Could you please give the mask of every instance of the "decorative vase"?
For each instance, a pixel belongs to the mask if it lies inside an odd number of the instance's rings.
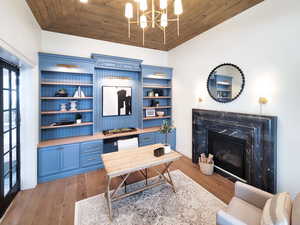
[[[71,101],[70,104],[70,111],[77,111],[77,102],[75,101]]]
[[[171,152],[171,146],[169,145],[164,145],[164,153],[167,154]]]
[[[60,104],[60,111],[67,111],[66,105],[67,104],[64,103]]]

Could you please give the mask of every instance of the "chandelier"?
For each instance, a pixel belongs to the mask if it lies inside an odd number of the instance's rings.
[[[143,46],[145,42],[145,30],[149,24],[152,28],[159,27],[163,32],[163,37],[164,45],[166,42],[166,27],[168,26],[168,22],[177,22],[177,34],[179,37],[179,16],[183,13],[182,0],[174,0],[174,10],[175,18],[168,18],[168,0],[160,0],[159,9],[156,10],[154,0],[151,0],[151,9],[148,10],[148,0],[134,0],[136,4],[136,19],[133,18],[133,4],[129,2],[125,4],[125,16],[128,20],[128,37],[130,40],[131,32],[131,25],[134,24],[141,28],[143,33]]]

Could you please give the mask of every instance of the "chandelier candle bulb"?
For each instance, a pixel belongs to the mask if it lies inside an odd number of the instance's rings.
[[[133,18],[133,7],[132,3],[126,3],[125,8],[125,17],[129,19]]]
[[[167,7],[167,3],[168,5],[167,0],[160,0],[160,9],[166,9]]]
[[[160,23],[161,21],[160,25],[163,27],[167,27],[168,23],[168,18],[166,13],[164,13],[161,15],[161,19]]]
[[[174,3],[174,13],[175,15],[179,15],[182,14],[183,11],[182,2],[181,0],[175,0]]]
[[[140,5],[140,10],[142,11],[146,11],[148,9],[147,0],[141,0],[139,1]]]
[[[147,26],[147,19],[145,15],[142,15],[140,18],[140,25],[142,29],[146,28]]]

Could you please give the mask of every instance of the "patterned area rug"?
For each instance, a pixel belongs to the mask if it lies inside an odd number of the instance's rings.
[[[117,225],[216,225],[215,216],[217,211],[226,207],[226,204],[213,195],[180,171],[176,170],[171,172],[172,177],[175,184],[176,193],[173,192],[171,186],[167,184],[161,185],[121,200],[112,203],[113,215],[113,222],[109,222],[106,200],[103,194],[92,197],[76,202],[75,209],[75,225],[104,225],[108,224]],[[127,187],[129,191],[133,190],[144,185],[144,181],[140,181]],[[156,181],[157,177],[150,179],[150,183]]]

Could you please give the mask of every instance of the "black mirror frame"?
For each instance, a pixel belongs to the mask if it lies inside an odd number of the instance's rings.
[[[229,103],[233,101],[239,97],[243,91],[244,90],[245,82],[245,77],[243,72],[237,65],[230,63],[224,63],[216,67],[211,71],[207,80],[207,90],[212,99],[213,99],[218,102],[221,103]],[[240,73],[242,77],[242,86],[240,92],[235,96],[237,97],[232,98],[232,99],[225,102],[223,101],[221,101],[214,97],[211,93],[209,89],[209,81],[211,77],[214,73],[214,71],[223,66],[227,66],[225,65],[230,66],[232,66],[239,70]]]

